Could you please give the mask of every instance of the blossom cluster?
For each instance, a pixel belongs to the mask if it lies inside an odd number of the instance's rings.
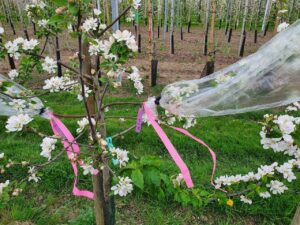
[[[51,77],[51,78],[44,81],[45,85],[43,87],[44,90],[48,90],[51,92],[58,92],[62,90],[69,90],[76,82],[72,80],[68,77],[62,76],[64,77],[60,77],[54,76],[56,77]]]
[[[57,62],[53,59],[47,56],[44,61],[44,63],[42,63],[42,67],[44,71],[49,72],[47,73],[52,74],[56,72],[57,68]]]
[[[217,189],[222,188],[243,182],[250,182],[259,183],[267,177],[273,179],[264,185],[270,190],[266,191],[259,191],[258,195],[262,198],[267,198],[271,197],[271,194],[276,195],[284,193],[288,188],[282,181],[278,180],[280,176],[289,183],[295,180],[296,176],[293,169],[300,169],[300,151],[299,147],[295,142],[293,138],[293,134],[299,127],[300,121],[300,117],[295,117],[288,115],[282,115],[278,116],[268,114],[264,116],[266,122],[264,124],[260,133],[261,143],[264,149],[271,149],[276,153],[280,152],[288,155],[294,157],[280,165],[276,162],[270,165],[263,165],[259,167],[256,173],[250,172],[245,175],[240,175],[242,174],[228,176],[228,175],[218,177],[215,181],[215,186]],[[288,111],[296,111],[300,109],[300,104],[297,102],[290,106],[287,107]],[[245,203],[252,204],[252,200],[244,196],[240,196],[240,200]],[[279,134],[275,132],[277,136],[276,137],[272,137],[273,132],[279,130]]]
[[[117,177],[119,178],[119,182],[115,185],[111,187],[112,192],[113,190],[114,195],[118,195],[122,197],[126,196],[133,191],[133,189],[132,180],[128,177]]]
[[[9,118],[6,123],[7,123],[6,126],[7,132],[12,132],[21,131],[25,125],[26,125],[32,121],[33,120],[29,115],[25,114],[20,114],[16,116],[13,116],[9,117]]]
[[[57,143],[57,139],[49,138],[50,137],[45,137],[43,140],[41,145],[40,145],[42,149],[42,153],[41,151],[40,155],[48,159],[48,161],[51,160],[51,154],[54,149],[55,151],[55,144]]]
[[[137,94],[142,94],[144,90],[144,87],[141,81],[143,79],[141,79],[139,71],[137,67],[133,66],[131,68],[133,72],[130,75],[129,73],[128,79],[134,82],[134,87],[136,88],[137,92]]]
[[[77,122],[77,123],[79,127],[76,131],[78,134],[83,132],[83,131],[89,124],[88,118],[84,118],[78,121]],[[96,123],[95,119],[93,118],[91,118],[92,124],[95,125]]]
[[[29,176],[28,177],[28,181],[33,181],[37,183],[37,181],[38,183],[40,179],[41,181],[41,178],[37,176],[37,171],[35,167],[36,166],[31,166],[33,167],[28,167],[29,170],[28,171]]]
[[[39,43],[38,40],[34,39],[27,40],[21,37],[20,37],[12,41],[8,41],[4,46],[6,49],[8,54],[12,57],[17,60],[19,59],[21,55],[21,51],[28,51],[33,50],[37,47]]]
[[[125,167],[129,160],[128,153],[128,151],[118,148],[113,148],[111,151],[112,156],[116,158],[112,161],[116,163],[114,164],[119,164],[120,168],[123,167]]]
[[[180,104],[186,96],[187,97],[188,97],[195,93],[199,90],[199,88],[197,84],[189,83],[191,84],[186,84],[183,86],[177,86],[173,85],[168,87],[166,91],[166,95],[167,93],[170,99],[170,103],[175,104]]]

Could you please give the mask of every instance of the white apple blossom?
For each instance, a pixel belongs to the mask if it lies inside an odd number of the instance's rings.
[[[101,10],[95,8],[93,11],[95,16],[99,16],[101,14]]]
[[[0,27],[0,35],[4,34],[4,28],[2,27]]]
[[[120,168],[126,166],[127,162],[128,164],[129,159],[128,155],[128,151],[118,148],[113,148],[111,151],[112,156],[116,157],[116,158],[118,161]]]
[[[92,93],[92,90],[89,89],[89,86],[88,88],[85,84],[84,87],[85,97],[88,98],[90,93]],[[79,101],[83,101],[83,97],[81,93],[81,92],[80,90],[80,94],[77,95],[77,98]],[[81,86],[80,89],[81,91]]]
[[[45,28],[46,28],[49,22],[49,20],[45,19],[41,19],[43,20],[40,20],[37,22],[38,26]]]
[[[122,197],[126,196],[133,191],[133,189],[132,180],[128,177],[119,177],[119,183],[111,187],[111,189],[114,193],[114,195],[118,195]]]
[[[56,73],[57,67],[57,61],[56,61],[53,59],[47,56],[42,64],[43,70],[49,73],[49,74],[53,74]]]
[[[175,179],[172,180],[174,188],[175,187],[179,187],[184,183],[184,179],[182,174],[181,173],[177,175]]]
[[[286,29],[289,25],[288,23],[284,22],[280,24],[279,24],[277,28],[277,31],[278,33]]]
[[[4,153],[0,153],[0,159],[3,159],[5,154]]]
[[[25,114],[20,114],[20,115],[8,117],[10,118],[7,120],[7,124],[6,126],[7,132],[12,132],[21,131],[23,129],[24,125],[26,125],[32,121],[33,120],[29,115]]]
[[[120,42],[124,41],[129,49],[135,52],[138,50],[138,47],[135,40],[135,36],[131,34],[132,33],[127,30],[125,30],[123,31],[117,30],[113,35],[113,37],[118,41],[116,42]]]
[[[41,146],[42,150],[43,151],[39,154],[42,156],[48,159],[48,161],[51,160],[51,155],[52,151],[55,149],[55,144],[57,143],[57,139],[49,138],[50,137],[45,137],[42,142],[40,146]]]
[[[18,78],[19,74],[17,70],[15,69],[11,70],[8,74],[9,78],[12,80],[14,80],[17,76]]]
[[[26,51],[35,49],[35,47],[39,44],[38,40],[34,39],[30,39],[32,40],[27,41],[29,40],[24,40],[23,46],[23,50]]]
[[[88,118],[84,118],[81,120],[77,121],[77,123],[79,127],[80,128],[77,128],[76,132],[79,133],[81,133],[89,124]],[[95,125],[96,123],[95,119],[93,118],[91,118],[92,124]]]
[[[19,47],[18,43],[9,41],[9,43],[8,41],[5,45],[5,49],[6,48],[8,53],[10,56],[11,57],[12,57],[17,60],[20,58],[21,54],[19,52]]]
[[[13,99],[10,103],[9,101],[9,105],[13,107],[15,109],[20,112],[23,112],[26,107],[27,102],[25,100],[21,99]]]
[[[258,193],[260,194],[258,195],[262,198],[267,199],[265,198],[270,198],[271,196],[271,194],[267,191],[265,192]]]
[[[50,90],[50,92],[57,92],[64,89],[65,88],[65,84],[63,78],[61,77],[51,77],[51,78],[44,81],[45,82],[45,86],[44,84],[43,89],[48,90]]]
[[[281,130],[283,134],[289,134],[293,132],[294,132],[296,126],[295,126],[294,122],[295,118],[291,116],[287,115],[283,115],[279,116],[275,121],[274,119],[274,123],[278,124],[280,129]]]
[[[90,164],[82,164],[81,167],[83,170],[83,175],[87,175],[89,174],[93,175],[98,172],[98,170],[93,168],[93,162],[92,161],[88,163]]]
[[[2,195],[3,191],[4,188],[8,187],[8,186],[10,182],[9,180],[5,180],[7,181],[4,183],[0,183],[0,197]]]
[[[186,121],[184,125],[183,126],[184,129],[188,129],[195,126],[197,124],[197,120],[195,118],[191,117],[187,118],[186,117]]]
[[[133,66],[131,68],[133,73],[129,74],[128,79],[134,82],[134,87],[136,88],[137,92],[137,94],[142,94],[144,90],[144,87],[141,81],[142,80],[140,76],[140,73],[137,67]]]
[[[241,201],[247,204],[251,204],[250,205],[252,204],[252,200],[248,198],[243,195],[241,195],[240,198]]]
[[[91,18],[93,17],[86,19],[82,26],[82,30],[85,32],[93,31],[97,30],[98,24],[98,20],[95,18]]]
[[[103,30],[107,28],[106,24],[102,23],[104,24],[100,24],[99,27],[100,30]]]
[[[271,184],[267,184],[267,187],[269,187],[271,192],[274,194],[280,194],[284,193],[284,192],[289,189],[281,182],[277,180],[273,180],[269,183]]]
[[[296,177],[292,170],[293,168],[293,161],[285,163],[283,165],[276,167],[276,170],[283,175],[284,178],[287,179],[288,182],[291,182],[296,179]]]
[[[217,76],[215,80],[218,84],[222,84],[232,79],[232,76],[225,74],[226,75],[220,74],[222,75]]]
[[[28,181],[33,181],[37,183],[41,178],[37,176],[37,172],[35,166],[31,166],[33,167],[27,167],[29,168],[28,173],[29,174]]]

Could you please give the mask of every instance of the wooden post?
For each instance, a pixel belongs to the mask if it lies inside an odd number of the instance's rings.
[[[231,41],[232,34],[233,30],[231,27],[229,32],[228,39],[228,43],[232,42]]]

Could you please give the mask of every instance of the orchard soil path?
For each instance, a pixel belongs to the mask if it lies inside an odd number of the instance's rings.
[[[206,63],[206,56],[203,55],[204,43],[204,29],[198,26],[193,26],[191,29],[191,33],[187,33],[186,27],[183,28],[183,41],[180,40],[180,29],[175,29],[174,35],[175,39],[175,55],[170,55],[170,32],[166,33],[165,42],[163,39],[162,27],[159,40],[157,37],[157,27],[154,27],[154,39],[156,47],[156,56],[158,60],[158,75],[157,84],[161,85],[165,85],[176,81],[183,80],[198,79]],[[238,49],[240,38],[240,30],[233,30],[232,38],[230,43],[227,42],[228,36],[225,36],[224,29],[220,30],[216,27],[216,43],[217,49],[216,58],[215,71],[219,70],[239,60],[238,53]],[[148,46],[148,41],[147,37],[148,33],[147,27],[143,26],[145,27],[141,27],[142,52],[138,53],[137,57],[131,60],[127,65],[136,65],[140,70],[143,77],[149,76],[150,64],[147,46]],[[270,40],[274,33],[273,31],[268,32],[266,36],[259,35],[257,43],[254,45],[254,31],[247,31],[247,36],[244,56],[254,53],[261,45]],[[60,36],[60,43],[62,58],[65,62],[76,53],[76,40],[64,41],[69,37],[65,34]],[[50,76],[45,74],[46,75],[34,75],[34,81],[30,84],[39,89],[43,84],[43,80]],[[14,37],[9,27],[5,27],[7,36],[11,39],[24,35],[22,26],[17,31],[17,35]],[[9,70],[9,66],[6,59],[6,62],[0,61],[0,72],[5,75]],[[45,53],[55,58],[55,48],[53,44],[47,46]],[[134,27],[123,27],[120,29],[127,28],[135,35],[135,31]],[[29,31],[30,38],[34,38],[31,28]],[[45,43],[42,39],[40,46]]]

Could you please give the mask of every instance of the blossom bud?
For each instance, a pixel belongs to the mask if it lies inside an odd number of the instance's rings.
[[[30,163],[26,161],[22,161],[21,164],[22,166],[26,166]]]
[[[54,11],[58,14],[60,14],[64,12],[66,8],[67,7],[60,7],[58,8]]]

